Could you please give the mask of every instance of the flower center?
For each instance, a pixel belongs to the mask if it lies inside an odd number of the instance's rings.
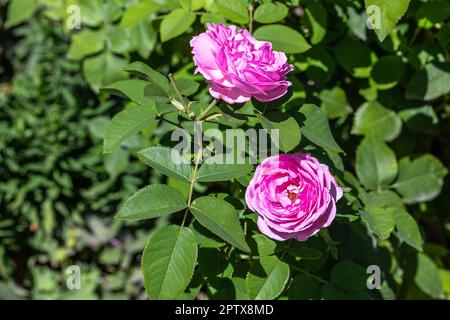
[[[291,201],[295,201],[297,198],[297,194],[293,192],[289,192],[288,190],[288,197]]]

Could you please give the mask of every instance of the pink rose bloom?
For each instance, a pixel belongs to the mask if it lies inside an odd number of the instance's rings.
[[[283,154],[266,158],[256,169],[254,176],[249,185],[246,192],[246,203],[251,210],[257,212],[259,216],[257,224],[261,232],[273,239],[282,241],[292,238],[303,241],[317,233],[321,228],[328,227],[334,219],[336,212],[336,202],[343,196],[343,191],[329,171],[327,166],[318,162],[317,159],[306,153],[299,153],[295,154]]]
[[[246,30],[237,30],[235,26],[226,27],[222,24],[208,24],[208,30],[195,37],[190,41],[194,62],[197,67],[195,73],[200,72],[211,85],[210,93],[214,98],[223,100],[230,104],[246,102],[253,97],[259,101],[272,101],[284,95],[291,83],[285,80],[285,75],[293,69],[292,65],[288,65],[286,56],[283,52],[273,51],[271,43],[257,40]]]

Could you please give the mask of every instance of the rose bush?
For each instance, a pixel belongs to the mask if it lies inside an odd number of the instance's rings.
[[[23,287],[27,297],[73,297],[75,292],[64,289],[66,266],[80,265],[84,283],[79,298],[222,299],[442,299],[450,297],[448,244],[450,237],[449,167],[450,161],[449,48],[449,0],[397,1],[394,7],[391,0],[293,0],[281,1],[259,0],[14,0],[1,2],[9,7],[3,27],[8,41],[1,53],[0,120],[0,165],[0,208],[8,217],[0,222],[0,245],[0,268],[0,298],[4,287]],[[45,33],[34,28],[42,22],[44,30],[58,29],[61,44],[47,50]],[[61,121],[47,104],[57,103],[71,125],[59,132]],[[237,153],[219,147],[235,140],[246,149]],[[43,154],[39,141],[50,147],[61,141],[70,142]],[[366,285],[370,270],[379,270],[380,279]],[[265,152],[276,148],[280,156],[265,160]],[[276,158],[290,165],[268,169]],[[47,53],[58,62],[39,63]],[[59,91],[61,82],[80,81]],[[221,161],[226,154],[245,161]],[[10,77],[11,69],[29,77]],[[23,49],[29,43],[40,43],[31,51]],[[31,85],[39,89],[27,101]],[[39,69],[56,77],[36,76]],[[52,132],[37,139],[32,132]],[[16,40],[24,37],[25,46],[16,46]]]

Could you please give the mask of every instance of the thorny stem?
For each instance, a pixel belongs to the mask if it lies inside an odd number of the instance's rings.
[[[202,111],[197,120],[200,121],[202,121],[206,116],[209,112],[218,102],[215,98],[208,106],[205,110]]]

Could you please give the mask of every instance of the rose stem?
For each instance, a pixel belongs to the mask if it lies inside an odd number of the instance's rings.
[[[202,111],[197,120],[199,121],[203,120],[204,116],[205,118],[206,116],[212,108],[216,105],[218,101],[215,98],[208,106],[204,111]]]

